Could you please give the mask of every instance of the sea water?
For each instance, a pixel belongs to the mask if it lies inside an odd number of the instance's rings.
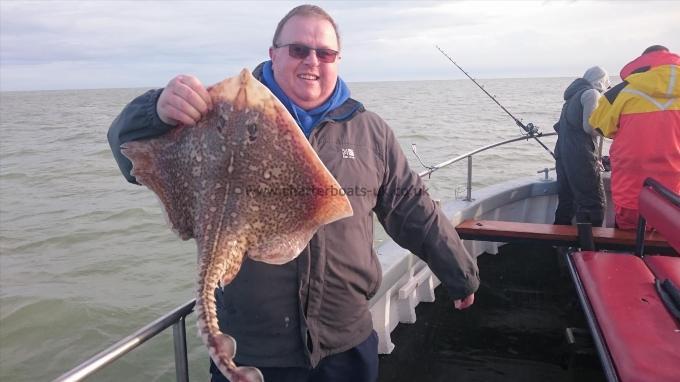
[[[106,138],[107,129],[126,103],[147,89],[109,89],[0,93],[0,381],[36,381],[53,379],[92,355],[195,296],[196,249],[193,241],[183,242],[168,229],[156,198],[149,189],[126,183],[113,159]],[[414,171],[424,170],[410,148],[414,144],[423,163],[433,165],[488,144],[519,136],[522,131],[506,113],[469,80],[349,83],[353,96],[391,125]],[[550,132],[561,111],[563,89],[571,82],[571,78],[482,79],[486,89],[516,117],[539,126],[542,132]],[[537,171],[555,166],[551,155],[532,139],[504,146],[473,156],[473,190],[519,176],[538,176]],[[175,376],[172,336],[168,330],[96,375],[94,381],[173,381]],[[433,197],[445,201],[465,193],[467,160],[435,172],[426,182]],[[191,380],[208,381],[208,354],[195,333],[195,319],[192,314],[187,323],[190,371]],[[376,247],[387,238],[382,231],[376,233]],[[552,151],[555,137],[541,139]]]

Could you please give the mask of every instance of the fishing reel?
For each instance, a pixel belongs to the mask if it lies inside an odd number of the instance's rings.
[[[539,135],[539,128],[532,123],[531,122],[525,125],[520,120],[515,118],[516,123],[528,136]]]
[[[532,123],[528,123],[525,127],[525,131],[530,135],[535,135],[539,134],[539,128]]]

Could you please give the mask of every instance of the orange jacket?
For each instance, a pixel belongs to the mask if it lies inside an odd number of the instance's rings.
[[[605,93],[598,102],[598,106],[589,119],[590,124],[608,138],[614,138],[610,151],[612,170],[611,188],[614,206],[638,210],[638,196],[645,178],[651,176],[677,193],[680,193],[680,56],[666,51],[656,51],[642,55],[625,66],[621,72],[623,82]]]

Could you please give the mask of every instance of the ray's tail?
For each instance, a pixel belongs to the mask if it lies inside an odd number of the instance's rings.
[[[243,256],[242,252],[236,255],[231,251],[230,255],[220,261],[220,256],[201,255],[198,285],[198,295],[196,301],[197,322],[199,335],[208,349],[210,356],[220,371],[232,382],[263,382],[264,378],[260,371],[253,367],[237,366],[233,361],[236,351],[236,342],[234,338],[225,333],[221,332],[218,323],[216,302],[214,293],[220,282],[224,285],[229,283],[234,278],[240,267]]]

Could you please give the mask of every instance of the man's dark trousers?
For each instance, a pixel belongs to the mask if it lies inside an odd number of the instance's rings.
[[[378,341],[377,335],[374,330],[367,339],[355,347],[344,352],[323,358],[315,369],[267,367],[259,368],[263,374],[265,382],[344,382],[348,381],[357,382],[376,382],[378,374],[378,357],[377,353]],[[210,371],[212,375],[211,382],[229,382],[219,371],[211,360]]]

